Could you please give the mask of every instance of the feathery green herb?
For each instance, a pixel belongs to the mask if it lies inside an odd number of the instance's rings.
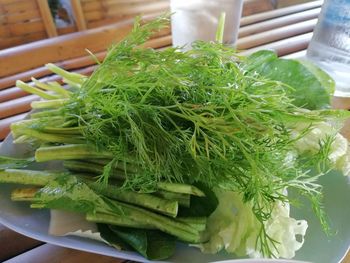
[[[142,47],[152,34],[168,25],[168,16],[166,15],[144,25],[137,20],[131,33],[123,40],[110,48],[104,60],[90,77],[69,73],[51,64],[47,66],[75,88],[68,92],[63,92],[61,86],[51,83],[51,89],[62,95],[45,95],[48,101],[32,103],[33,108],[48,110],[32,114],[32,120],[12,126],[16,139],[24,141],[31,138],[52,144],[42,145],[36,152],[36,161],[63,160],[74,160],[65,162],[66,168],[74,170],[86,158],[92,160],[84,170],[99,176],[98,182],[106,187],[117,170],[121,172],[122,184],[118,186],[121,190],[131,190],[143,193],[157,192],[160,186],[170,182],[175,189],[177,184],[202,185],[204,189],[219,188],[241,193],[245,202],[251,202],[254,214],[261,223],[260,235],[257,240],[264,256],[273,256],[271,248],[276,242],[266,234],[264,224],[270,217],[276,201],[288,202],[284,190],[292,187],[310,199],[325,228],[326,224],[321,207],[321,189],[316,180],[318,176],[330,169],[328,159],[331,137],[320,146],[320,152],[312,156],[293,156],[293,166],[288,161],[295,148],[296,138],[290,133],[293,128],[301,124],[306,127],[300,132],[300,136],[307,134],[314,125],[327,119],[345,118],[339,111],[317,110],[310,111],[300,107],[308,103],[300,99],[300,90],[296,92],[294,80],[290,78],[285,81],[278,73],[270,70],[277,65],[283,65],[284,72],[290,66],[298,73],[311,68],[296,61],[279,60],[269,52],[256,53],[247,58],[239,56],[235,50],[220,43],[222,32],[217,33],[217,42],[194,42],[192,50],[184,52],[177,48],[158,50]],[[330,87],[325,89],[318,82],[314,89],[323,92],[322,107],[326,107]],[[312,177],[307,173],[311,165],[319,168],[319,175]],[[19,82],[21,87],[40,95],[42,91]],[[199,240],[198,232],[189,234],[184,240]],[[105,215],[105,220],[121,220],[110,215]],[[216,208],[216,201],[212,199],[211,211]],[[317,71],[313,67],[311,72],[307,71],[302,77]],[[171,221],[174,226],[174,234],[178,232],[177,225]],[[136,214],[144,211],[129,208]],[[317,108],[317,104],[307,104],[313,109]],[[121,205],[128,211],[129,205]],[[162,226],[156,225],[160,229],[167,232]],[[88,218],[96,218],[91,213]],[[326,76],[322,74],[321,79],[325,80]]]

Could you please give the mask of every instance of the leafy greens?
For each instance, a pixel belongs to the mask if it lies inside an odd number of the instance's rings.
[[[143,26],[137,19],[133,30],[125,39],[110,48],[105,59],[89,78],[75,73],[69,73],[51,64],[47,66],[54,72],[62,76],[74,89],[63,93],[60,87],[47,85],[56,95],[44,95],[48,100],[33,103],[32,107],[44,111],[32,114],[31,120],[12,125],[15,142],[29,142],[40,146],[35,153],[36,161],[64,160],[67,170],[88,172],[98,176],[97,184],[91,185],[70,177],[63,182],[56,178],[38,192],[37,197],[44,207],[55,207],[69,201],[73,210],[87,213],[87,219],[95,222],[143,229],[132,231],[131,236],[125,235],[125,229],[111,228],[119,238],[111,238],[111,243],[126,242],[147,257],[164,258],[146,244],[159,242],[148,238],[149,229],[157,229],[191,243],[209,242],[203,245],[231,248],[230,252],[260,255],[265,257],[282,256],[290,257],[299,247],[294,233],[303,235],[305,228],[288,233],[288,242],[294,246],[292,250],[286,250],[275,230],[280,230],[280,225],[273,223],[280,219],[287,225],[294,227],[297,221],[289,217],[289,209],[285,208],[290,200],[284,191],[292,189],[309,198],[325,229],[327,225],[322,209],[322,190],[317,181],[318,177],[333,168],[349,169],[348,145],[340,154],[335,154],[333,142],[345,143],[339,136],[337,128],[329,128],[324,136],[316,138],[312,149],[300,149],[299,145],[329,120],[339,122],[348,117],[348,113],[328,109],[333,83],[326,74],[307,62],[280,59],[272,52],[262,51],[243,58],[234,50],[217,42],[195,41],[192,50],[185,52],[176,47],[158,50],[142,47],[152,34],[167,25],[169,17],[163,16]],[[95,192],[115,186],[119,191],[166,196],[176,203],[171,218],[129,204],[100,197]],[[224,202],[228,202],[231,196],[231,205],[241,209],[237,215],[226,215],[236,227],[245,219],[249,221],[235,237],[235,242],[213,242],[221,232],[214,228],[210,236],[212,224],[225,228],[225,220],[219,222]],[[19,82],[19,86],[38,94],[40,90]],[[109,210],[113,204],[124,212],[119,214]],[[309,173],[311,167],[317,167],[316,176]],[[252,244],[255,251],[242,251]],[[171,251],[172,245],[166,242],[167,252]],[[202,235],[206,223],[208,236]],[[179,215],[187,218],[175,217],[180,203]],[[180,188],[193,191],[184,193]]]

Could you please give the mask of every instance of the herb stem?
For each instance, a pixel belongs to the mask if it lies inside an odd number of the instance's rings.
[[[71,160],[75,159],[96,158],[113,158],[113,154],[105,151],[98,152],[91,147],[87,145],[83,144],[68,144],[66,145],[58,146],[42,147],[38,148],[35,153],[35,158],[37,162],[42,162],[54,160]]]
[[[206,195],[201,191],[201,190],[196,187],[192,185],[176,183],[159,182],[157,185],[158,189],[164,190],[170,192],[184,194],[188,194],[197,196],[202,197]]]
[[[0,170],[0,183],[12,183],[28,185],[43,186],[47,184],[50,181],[56,178],[59,174],[59,173],[48,172],[44,171],[25,170],[13,169],[6,169],[4,170]]]

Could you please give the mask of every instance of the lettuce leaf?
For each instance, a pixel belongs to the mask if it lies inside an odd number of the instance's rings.
[[[200,249],[204,252],[211,253],[216,253],[224,249],[228,252],[243,256],[247,255],[256,258],[262,257],[261,248],[256,246],[261,228],[261,224],[252,211],[252,203],[244,203],[241,195],[231,191],[216,191],[219,202],[219,206],[208,219],[207,233],[210,238],[209,242],[199,245]],[[296,251],[302,247],[308,223],[304,220],[297,220],[289,216],[289,205],[281,202],[276,203],[272,213],[271,218],[264,223],[266,233],[276,242],[268,241],[269,248],[276,258],[293,258]]]

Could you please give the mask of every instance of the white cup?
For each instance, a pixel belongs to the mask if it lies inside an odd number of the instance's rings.
[[[173,46],[182,47],[186,50],[191,49],[191,43],[197,40],[211,41],[215,39],[216,32],[220,15],[223,11],[226,14],[225,25],[223,40],[224,44],[234,45],[237,39],[239,26],[242,10],[243,0],[171,0],[171,11],[173,14],[171,20],[172,32]]]

